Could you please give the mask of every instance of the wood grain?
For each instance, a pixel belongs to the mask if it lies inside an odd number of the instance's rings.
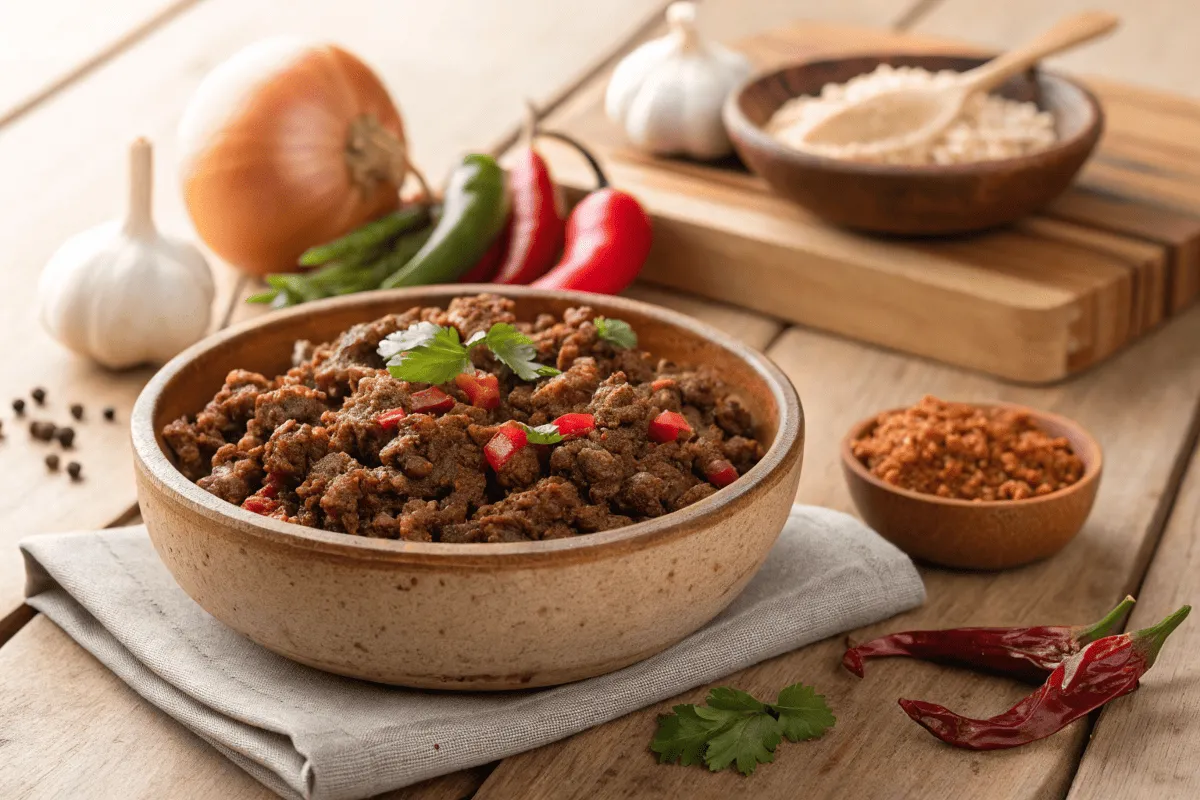
[[[852,511],[837,457],[838,441],[851,424],[877,410],[913,402],[927,391],[949,399],[1018,402],[1073,417],[1094,433],[1105,449],[1106,469],[1096,506],[1083,532],[1054,559],[1001,574],[923,570],[929,597],[923,608],[852,634],[861,640],[890,630],[970,624],[1070,623],[1097,619],[1127,591],[1136,589],[1156,541],[1190,445],[1196,398],[1200,395],[1200,310],[1194,310],[1099,368],[1065,385],[1047,389],[1014,387],[983,377],[793,327],[768,352],[795,382],[805,405],[808,435],[799,501]],[[782,745],[775,761],[747,780],[730,772],[712,776],[702,769],[658,766],[647,749],[657,715],[674,703],[699,701],[702,689],[548,747],[504,761],[483,786],[476,798],[610,798],[646,795],[720,799],[751,791],[758,797],[792,797],[799,785],[811,797],[947,797],[986,791],[988,798],[1030,798],[1062,796],[1087,733],[1085,723],[1023,749],[997,753],[968,753],[945,747],[916,726],[894,705],[898,697],[927,699],[976,716],[1001,711],[1029,690],[1014,683],[920,663],[880,662],[861,681],[840,669],[841,641],[831,639],[767,662],[720,681],[765,696],[797,680],[816,685],[827,696],[839,723],[821,742]]]
[[[1153,800],[1181,800],[1200,796],[1200,771],[1196,770],[1195,752],[1200,743],[1200,657],[1200,625],[1190,618],[1170,637],[1155,664],[1134,695],[1114,701],[1102,711],[1071,788],[1068,800],[1098,800],[1111,797]],[[1166,530],[1156,552],[1126,630],[1150,626],[1184,604],[1196,604],[1200,596],[1200,449],[1193,457]]]
[[[0,131],[0,207],[7,210],[0,227],[8,267],[0,303],[0,335],[22,346],[4,365],[5,384],[14,396],[41,384],[51,396],[45,415],[64,422],[68,402],[117,406],[120,425],[81,424],[77,449],[86,478],[70,486],[63,475],[46,476],[42,450],[12,418],[6,394],[0,414],[10,433],[0,446],[4,454],[0,512],[7,524],[0,536],[0,620],[19,606],[23,571],[14,543],[26,533],[102,526],[126,511],[135,501],[126,430],[127,412],[150,371],[107,373],[66,352],[39,329],[34,298],[38,269],[63,238],[121,211],[125,147],[134,135],[146,135],[156,143],[158,165],[155,182],[157,219],[164,230],[189,232],[175,177],[175,125],[193,87],[212,66],[250,41],[279,32],[334,39],[357,52],[377,68],[406,115],[417,159],[432,174],[440,174],[459,153],[515,127],[525,95],[542,102],[631,35],[658,6],[643,0],[619,0],[587,14],[568,4],[547,7],[535,0],[481,5],[465,0],[435,4],[360,0],[340,4],[336,12],[319,0],[291,3],[285,20],[271,0],[210,0],[187,10],[145,40]],[[223,318],[237,279],[217,265],[224,289],[213,319]],[[396,20],[396,24],[363,25],[363,19]]]

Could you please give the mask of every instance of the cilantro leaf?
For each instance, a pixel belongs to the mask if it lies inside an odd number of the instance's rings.
[[[710,708],[731,711],[761,712],[766,710],[766,705],[757,700],[751,695],[741,690],[729,687],[714,687],[709,693],[706,702]]]
[[[780,722],[768,713],[755,713],[742,717],[726,729],[709,739],[704,758],[709,770],[717,772],[735,763],[738,771],[745,775],[751,775],[759,763],[767,763],[773,761],[775,749],[781,741]]]
[[[637,346],[638,339],[636,334],[628,323],[618,319],[610,319],[603,317],[597,317],[593,322],[601,339],[609,342],[618,348],[631,349]]]
[[[563,439],[563,437],[556,426],[552,423],[534,427],[521,423],[517,423],[526,433],[528,444],[545,445],[560,443]]]
[[[694,705],[679,705],[674,707],[672,714],[660,716],[658,720],[658,728],[651,744],[651,750],[659,755],[659,763],[674,763],[678,761],[684,766],[701,763],[708,740],[723,731],[728,725],[704,718],[697,713],[698,707]]]
[[[440,331],[446,330],[431,322],[424,321],[413,324],[405,330],[390,334],[381,341],[377,348],[377,352],[388,364],[398,354],[429,344]]]
[[[432,337],[425,343],[392,356],[388,362],[388,369],[392,376],[399,380],[437,385],[452,380],[459,374],[473,369],[466,347],[460,342],[458,332],[454,327],[444,328],[433,326],[437,329]]]
[[[497,323],[492,325],[485,336],[474,335],[468,340],[469,344],[481,341],[486,344],[496,357],[513,371],[522,380],[533,381],[540,377],[546,377],[560,374],[560,370],[536,363],[536,349],[531,339],[507,323]]]
[[[836,723],[836,718],[830,711],[822,695],[817,695],[814,688],[798,683],[784,689],[780,692],[776,703],[770,706],[778,716],[783,735],[793,742],[818,738]]]

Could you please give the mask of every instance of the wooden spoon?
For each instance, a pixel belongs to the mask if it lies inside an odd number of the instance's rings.
[[[910,149],[930,142],[948,128],[961,113],[968,98],[975,93],[991,89],[1045,57],[1094,39],[1111,31],[1118,23],[1118,17],[1105,12],[1089,11],[1064,18],[1053,27],[1021,48],[1011,51],[961,75],[951,85],[897,88],[848,105],[813,124],[803,135],[801,143],[819,151],[831,147],[854,145],[857,154],[879,156]]]

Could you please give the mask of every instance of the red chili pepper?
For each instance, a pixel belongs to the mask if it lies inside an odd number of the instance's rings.
[[[483,448],[486,459],[495,471],[499,472],[511,458],[528,444],[527,432],[517,424],[502,426]]]
[[[718,488],[723,488],[731,484],[738,479],[739,475],[735,467],[728,460],[720,459],[712,462],[706,466],[704,472],[708,481]]]
[[[278,501],[270,497],[264,496],[261,494],[252,495],[244,500],[241,507],[244,509],[260,515],[268,515],[278,509],[280,505]]]
[[[470,270],[459,278],[457,282],[462,283],[484,283],[493,282],[500,267],[501,261],[507,247],[512,228],[513,220],[511,215],[505,226],[479,260]]]
[[[898,632],[849,648],[843,656],[843,667],[860,677],[864,676],[863,660],[868,657],[907,656],[938,663],[977,668],[1038,684],[1065,659],[1079,652],[1087,645],[1116,631],[1134,602],[1133,598],[1127,597],[1100,621],[1090,626],[1050,626],[995,628],[965,628],[946,630]]]
[[[411,413],[422,413],[431,414],[440,413],[450,410],[455,404],[455,400],[449,395],[438,387],[431,387],[413,394],[410,399]]]
[[[1191,607],[1186,605],[1156,625],[1139,631],[1101,638],[1055,667],[1043,685],[1008,711],[989,719],[973,719],[958,715],[937,704],[902,699],[898,702],[908,715],[944,742],[963,749],[988,750],[1011,748],[1047,737],[1110,701],[1136,689],[1140,678],[1153,665],[1166,638],[1188,615]]]
[[[527,106],[524,142],[509,167],[508,182],[512,203],[511,235],[504,258],[494,282],[501,284],[527,284],[543,275],[554,263],[564,239],[565,224],[556,203],[555,187],[546,162],[533,146],[533,140],[536,134],[536,118],[532,106]]]
[[[375,417],[375,422],[386,431],[394,430],[402,419],[407,415],[404,409],[398,407],[379,414]]]
[[[648,435],[651,440],[660,443],[675,442],[680,436],[692,433],[692,429],[686,419],[680,413],[669,411],[663,411],[650,422],[648,430]]]
[[[498,378],[494,375],[480,371],[472,373],[461,373],[455,377],[455,383],[468,397],[471,405],[489,410],[498,407],[500,403],[500,398]]]
[[[539,288],[582,291],[605,294],[617,294],[629,286],[640,272],[649,253],[652,239],[651,223],[644,209],[631,195],[612,188],[595,158],[575,140],[558,133],[545,133],[575,147],[587,158],[597,176],[599,188],[589,194],[572,210],[567,223],[564,253],[559,263],[531,285]]]
[[[559,434],[566,438],[588,434],[595,429],[594,415],[585,413],[570,413],[559,416],[552,422],[558,430]]]

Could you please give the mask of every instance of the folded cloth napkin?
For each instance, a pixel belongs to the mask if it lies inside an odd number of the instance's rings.
[[[706,627],[661,654],[608,675],[553,688],[507,693],[440,693],[393,688],[324,673],[273,654],[219,623],[185,595],[159,560],[143,527],[35,537],[20,544],[26,559],[28,600],[147,700],[177,720],[282,796],[331,800],[362,798],[547,744],[814,641],[892,616],[923,602],[924,588],[909,558],[852,517],[822,508],[796,506],[763,568],[731,606]]]

